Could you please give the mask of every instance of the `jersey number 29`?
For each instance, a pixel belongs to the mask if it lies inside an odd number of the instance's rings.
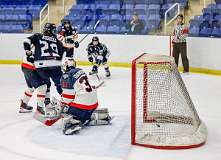
[[[45,41],[41,41],[40,39],[40,44],[44,46],[41,47],[41,51],[42,55],[40,56],[44,57],[48,57],[51,56],[56,57],[60,57],[58,53],[58,51],[57,44],[53,43],[49,44]],[[50,52],[52,53],[48,52],[49,48],[49,45],[52,50],[52,52]]]

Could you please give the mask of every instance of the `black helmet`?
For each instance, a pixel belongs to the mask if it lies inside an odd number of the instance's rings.
[[[73,29],[72,28],[70,20],[63,20],[62,23],[63,28],[67,30]]]
[[[98,41],[99,43],[99,38],[96,36],[92,38],[92,43],[94,41]]]
[[[62,23],[62,25],[69,24],[71,24],[70,20],[63,20]]]
[[[43,34],[49,36],[54,35],[56,32],[56,25],[52,23],[46,23],[43,30]]]

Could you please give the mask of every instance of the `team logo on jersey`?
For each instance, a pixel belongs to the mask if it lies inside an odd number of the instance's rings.
[[[66,79],[70,76],[68,74],[64,74],[63,77],[63,79]]]

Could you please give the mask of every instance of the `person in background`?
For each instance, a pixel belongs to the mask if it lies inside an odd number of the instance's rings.
[[[139,16],[135,11],[132,17],[132,19],[127,26],[128,30],[129,28],[129,33],[134,34],[141,34],[144,28],[144,24],[143,24],[142,20],[139,19]]]
[[[26,16],[29,22],[28,24],[27,22],[27,28],[29,31],[33,30],[33,24],[32,23],[33,17],[29,10],[26,10]]]
[[[182,62],[184,69],[183,73],[189,72],[189,61],[187,57],[187,48],[186,39],[188,35],[189,31],[188,27],[183,23],[184,18],[182,14],[179,14],[177,17],[177,23],[174,29],[172,42],[173,44],[173,54],[172,54],[175,60],[175,62],[177,65],[178,66],[179,59],[179,55],[181,54]]]
[[[88,27],[90,22],[93,20],[94,13],[92,9],[90,7],[88,8],[85,10],[84,9],[85,14],[84,12],[85,18],[83,20],[84,23],[83,24],[80,28],[81,29],[85,28],[83,27]]]

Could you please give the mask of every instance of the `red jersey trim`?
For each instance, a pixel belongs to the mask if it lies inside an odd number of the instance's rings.
[[[45,95],[42,95],[38,94],[37,97],[40,98],[45,98]]]
[[[74,95],[66,94],[62,93],[62,97],[69,99],[74,99],[76,97]]]
[[[90,105],[79,104],[72,102],[68,104],[70,105],[68,106],[80,109],[88,110],[92,110],[97,108],[98,106],[98,102],[94,104]]]
[[[26,63],[22,63],[21,66],[27,69],[34,70],[36,70],[36,68],[32,65]]]
[[[25,92],[25,95],[29,97],[32,97],[32,94],[28,94],[30,93]]]

